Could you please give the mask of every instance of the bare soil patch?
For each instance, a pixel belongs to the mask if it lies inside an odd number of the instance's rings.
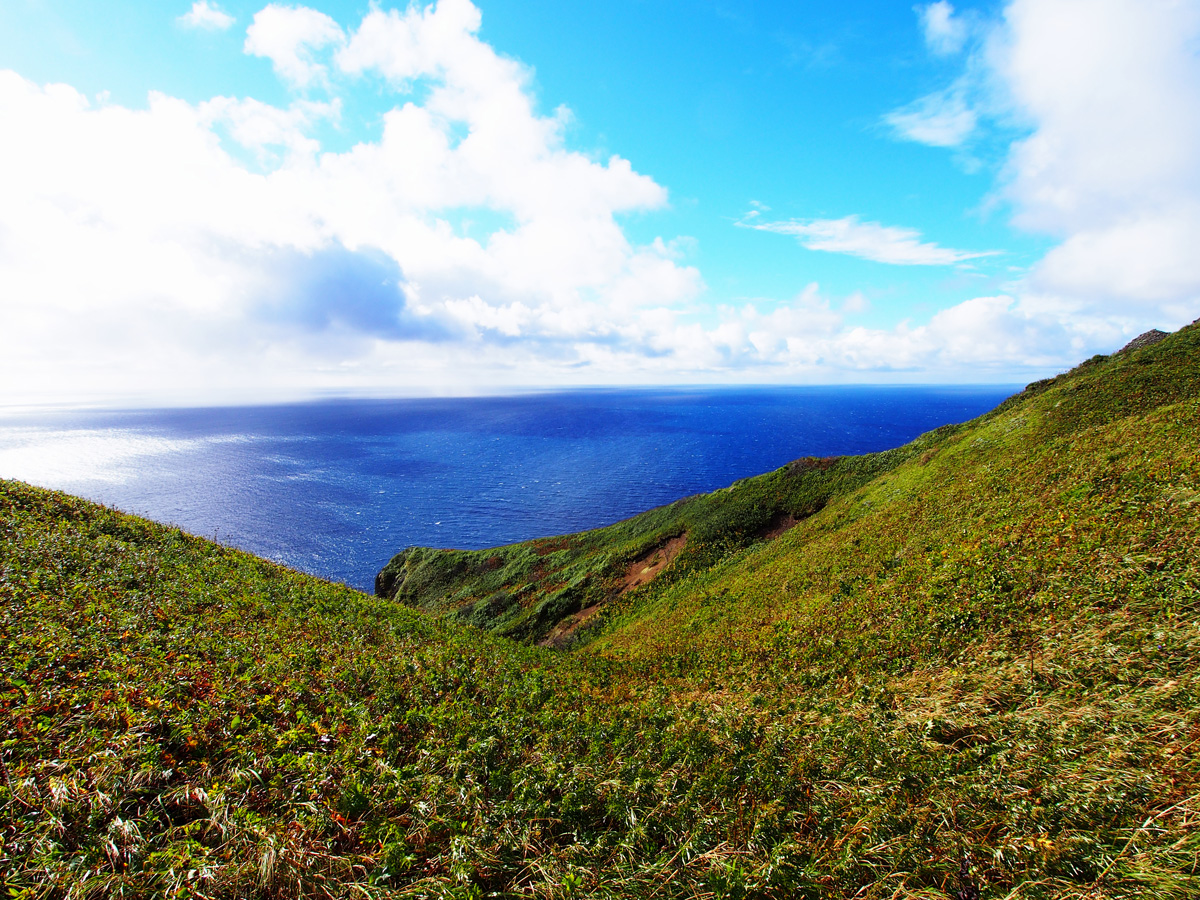
[[[687,538],[686,533],[669,540],[633,561],[627,569],[620,592],[624,594],[650,581],[662,571],[675,559],[686,544]]]
[[[634,560],[628,567],[616,596],[620,596],[650,581],[666,568],[678,555],[686,543],[688,535],[684,534],[669,540]],[[541,646],[556,649],[563,649],[571,643],[576,633],[587,625],[597,616],[604,604],[596,603],[559,621],[543,639],[537,643]]]
[[[762,539],[767,540],[772,540],[782,535],[798,524],[800,520],[793,515],[789,514],[785,514],[775,518],[770,526],[762,535]]]

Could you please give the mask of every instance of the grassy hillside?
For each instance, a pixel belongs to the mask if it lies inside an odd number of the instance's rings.
[[[756,543],[769,540],[822,509],[834,497],[848,493],[929,448],[940,437],[955,431],[950,425],[900,449],[855,457],[799,459],[772,473],[745,479],[717,492],[689,497],[602,529],[477,551],[410,548],[394,557],[376,578],[376,594],[442,614],[510,637],[562,647],[576,643],[591,634],[596,612],[632,589],[652,580],[676,581],[690,573],[701,571]]]
[[[596,532],[469,555],[410,550],[381,574],[381,588],[449,615],[432,616],[390,599],[366,597],[157,525],[13,482],[0,483],[0,866],[11,896],[386,897],[667,897],[1088,898],[1200,896],[1200,329],[1192,326],[1151,347],[1091,362],[1015,397],[989,416],[875,457],[805,463]],[[576,641],[569,654],[515,642],[454,621],[461,617],[533,640]]]

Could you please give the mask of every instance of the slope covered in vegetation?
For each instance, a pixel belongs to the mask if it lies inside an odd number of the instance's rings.
[[[604,528],[477,551],[410,548],[396,555],[376,578],[376,594],[529,642],[538,641],[556,646],[572,645],[591,635],[596,612],[634,588],[659,577],[672,582],[689,573],[704,570],[762,540],[769,540],[822,509],[834,497],[850,492],[926,449],[956,426],[947,426],[897,450],[854,457],[799,459],[774,472],[742,480],[714,493],[689,497]]]
[[[405,555],[391,586],[449,616],[431,616],[389,599],[366,597],[154,524],[10,481],[0,485],[0,866],[12,896],[386,897],[1192,897],[1200,894],[1200,447],[1200,329],[1191,326],[1155,345],[1089,363],[1013,398],[993,413],[882,457],[799,466],[602,531],[470,557]],[[578,577],[567,611],[596,606],[586,636],[568,654],[517,643],[453,621],[458,615],[503,628],[506,609],[533,610]],[[478,605],[502,590],[516,597],[495,615]],[[540,640],[552,634],[540,618],[512,632]],[[654,550],[686,537],[677,557],[655,561]]]

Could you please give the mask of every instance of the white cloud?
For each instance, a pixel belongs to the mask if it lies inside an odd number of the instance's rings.
[[[297,101],[285,110],[250,98],[242,99],[218,97],[200,104],[197,108],[203,122],[225,127],[234,141],[240,146],[253,151],[263,165],[271,166],[281,162],[280,150],[286,156],[316,158],[320,150],[320,143],[308,134],[316,123],[325,120],[338,121],[342,107],[337,99],[330,102]]]
[[[947,88],[929,93],[883,116],[883,122],[897,138],[942,148],[959,148],[976,134],[981,114],[980,107],[986,106],[987,80],[982,66],[976,62],[977,52],[966,56],[965,71]],[[916,8],[927,48],[932,55],[939,57],[953,56],[963,51],[970,38],[977,37],[981,30],[978,20],[973,18],[970,22],[955,13],[954,7],[945,0]]]
[[[941,377],[969,381],[994,381],[998,378],[1019,378],[1022,371],[1032,372],[1077,363],[1082,346],[1056,316],[1028,308],[1009,295],[974,298],[934,314],[926,324],[901,323],[891,328],[850,327],[811,284],[796,300],[764,317],[743,309],[741,320],[761,323],[747,342],[756,346],[756,363],[798,374],[834,373],[834,377],[869,377],[871,373],[908,373],[916,380],[927,379],[932,371]],[[1100,338],[1118,339],[1111,330]]]
[[[966,23],[954,14],[954,7],[944,0],[918,8],[926,44],[933,53],[940,55],[950,55],[958,52],[962,49],[968,34]]]
[[[884,120],[899,138],[933,146],[950,148],[962,145],[975,131],[978,119],[977,114],[966,101],[963,84],[957,84],[946,90],[932,93],[885,115]]]
[[[682,363],[725,380],[762,381],[766,380],[877,381],[882,379],[921,382],[947,380],[966,382],[1019,381],[1074,364],[1094,347],[1113,350],[1123,339],[1124,331],[1107,321],[1084,315],[1065,326],[1063,313],[1006,295],[977,297],[934,314],[925,324],[903,321],[892,327],[871,327],[850,324],[845,318],[865,306],[865,299],[855,294],[836,304],[814,282],[785,304],[763,300],[723,309],[717,322],[707,327],[676,321],[671,328],[661,328],[653,346],[662,351],[661,357],[637,360],[638,371],[653,374],[656,361],[678,372]]]
[[[314,387],[405,391],[431,384],[491,385],[506,371],[520,384],[535,382],[562,365],[608,361],[644,351],[677,319],[671,308],[691,301],[704,288],[698,272],[686,264],[686,240],[630,244],[615,216],[665,206],[667,191],[617,156],[601,162],[564,147],[565,112],[540,116],[530,99],[528,71],[477,39],[474,6],[447,0],[435,7],[398,13],[371,12],[344,40],[345,54],[317,60],[305,55],[313,46],[333,47],[341,33],[298,10],[272,6],[255,18],[247,52],[269,52],[282,77],[297,83],[322,77],[317,65],[338,65],[347,79],[370,70],[394,79],[422,78],[428,89],[422,102],[406,101],[384,115],[382,135],[343,152],[328,152],[313,134],[317,124],[340,117],[340,103],[300,100],[281,108],[250,98],[218,97],[196,104],[154,93],[144,111],[108,104],[95,109],[69,85],[38,86],[11,72],[0,74],[0,116],[6,124],[0,151],[0,265],[0,377],[6,401],[98,394],[161,397],[301,394]],[[483,233],[457,224],[469,217],[492,223]]]
[[[422,165],[421,179],[439,184],[439,190],[453,190],[452,185],[484,202],[513,210],[519,221],[557,209],[573,217],[594,212],[602,216],[617,210],[662,206],[667,193],[650,179],[634,174],[628,162],[614,156],[605,167],[597,167],[583,155],[555,152],[562,144],[563,118],[535,115],[525,67],[499,55],[475,35],[480,23],[479,11],[466,0],[442,0],[434,8],[369,12],[337,60],[342,69],[351,75],[377,71],[403,90],[413,79],[431,79],[436,83],[425,103],[419,108],[409,104],[392,114],[397,131],[411,132],[423,144],[450,122],[469,123],[469,133],[452,149],[455,167],[433,171]]]
[[[1040,293],[1058,293],[1086,301],[1159,306],[1176,320],[1200,312],[1200,166],[1200,59],[1194,50],[1200,38],[1200,5],[1165,1],[1131,2],[1127,0],[1046,0],[1036,3],[1018,0],[1010,5],[994,44],[992,62],[1014,108],[1032,127],[1030,135],[1014,143],[1008,159],[1006,192],[1021,226],[1063,238],[1034,271],[1032,285]]]
[[[311,84],[325,82],[328,68],[314,59],[315,52],[332,45],[339,45],[346,39],[342,29],[331,17],[311,8],[301,6],[291,7],[271,3],[256,14],[248,29],[244,48],[246,53],[270,59],[277,74],[292,85],[303,88]]]
[[[923,242],[921,233],[914,229],[883,225],[877,222],[864,222],[854,215],[838,219],[787,220],[774,222],[759,222],[756,213],[738,223],[744,227],[795,236],[806,249],[848,254],[877,262],[900,265],[951,265],[982,257],[996,255],[998,251],[971,251],[940,247],[937,243]]]
[[[208,2],[208,0],[197,0],[188,12],[178,18],[178,22],[186,27],[204,30],[227,30],[235,21],[234,17],[223,11],[217,6]]]
[[[1200,34],[1194,7],[1164,2],[1017,0],[951,86],[893,125],[928,143],[956,146],[993,122],[969,100],[988,88],[1008,98],[1007,115],[1028,127],[1010,151],[1002,187],[1020,224],[1060,240],[1025,281],[914,321],[868,328],[887,314],[882,297],[828,297],[812,284],[790,300],[754,299],[712,311],[697,303],[705,288],[687,239],[630,241],[621,214],[665,208],[667,190],[620,157],[600,160],[566,147],[567,111],[539,114],[530,89],[530,71],[478,39],[479,11],[465,0],[444,0],[431,8],[371,12],[345,29],[316,11],[271,5],[254,18],[246,51],[266,56],[290,85],[329,87],[330,99],[276,106],[251,98],[215,97],[197,104],[154,93],[143,110],[90,102],[69,85],[36,85],[9,71],[0,76],[0,360],[1,402],[124,397],[196,401],[302,395],[311,390],[398,392],[551,384],[709,380],[990,380],[1040,374],[1119,345],[1147,322],[1171,328],[1195,317],[1200,296],[1200,70],[1191,48]],[[805,247],[901,265],[958,265],[991,253],[942,247],[912,229],[846,218],[770,221],[770,208],[757,203],[739,225],[795,236]],[[366,74],[391,84],[399,97],[376,138],[333,153],[316,136],[346,113],[336,94]]]
[[[1033,334],[1018,323],[1027,319],[1077,353],[1109,350],[1149,324],[1173,329],[1197,317],[1200,304],[1200,155],[1200,5],[1162,0],[1011,0],[950,85],[884,117],[900,137],[954,149],[982,131],[1010,142],[997,194],[1010,203],[1014,224],[1059,240],[1020,282],[1011,285],[1014,297],[1003,326],[988,327],[992,342],[977,345],[1035,359]],[[949,7],[936,4],[918,10],[931,52],[948,52],[956,18]],[[928,325],[970,335],[964,307],[940,314]]]
[[[841,307],[843,312],[852,315],[863,313],[869,310],[871,307],[870,301],[863,295],[861,291],[856,291],[846,298]]]

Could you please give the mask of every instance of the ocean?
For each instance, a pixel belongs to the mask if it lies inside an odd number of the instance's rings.
[[[0,418],[0,476],[63,490],[202,535],[307,572],[370,592],[376,572],[399,550],[414,545],[475,549],[601,526],[695,493],[710,491],[801,457],[855,454],[896,447],[933,428],[979,416],[1020,388],[1006,385],[954,387],[805,387],[596,390],[478,398],[322,401],[274,406],[22,413]]]

